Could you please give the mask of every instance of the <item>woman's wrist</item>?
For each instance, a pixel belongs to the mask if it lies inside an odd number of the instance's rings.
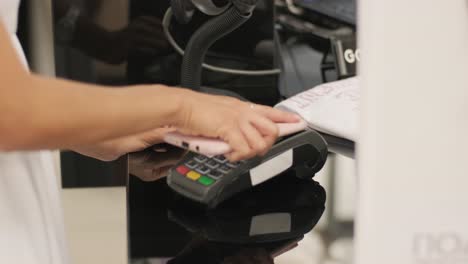
[[[191,90],[183,88],[177,88],[180,93],[178,97],[178,109],[175,114],[174,118],[174,122],[172,126],[180,128],[184,128],[188,124],[192,114],[192,110],[196,103],[202,104],[204,102],[197,101],[196,96],[197,98],[197,93]]]
[[[167,109],[166,117],[164,119],[164,126],[170,126],[179,127],[184,126],[189,118],[191,111],[193,98],[196,93],[188,89],[175,87],[170,87],[162,85],[157,85],[156,90],[154,85],[148,87],[149,90],[154,91],[155,102],[159,102],[167,105],[163,108]]]

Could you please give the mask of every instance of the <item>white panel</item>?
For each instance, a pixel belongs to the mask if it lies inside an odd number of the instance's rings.
[[[64,189],[62,192],[65,220],[65,225],[72,262],[76,264],[110,263],[115,264],[128,264],[128,248],[126,196],[126,187],[113,187],[111,188],[90,188]]]
[[[250,170],[251,182],[253,186],[257,185],[283,172],[289,168],[293,165],[293,150],[291,149],[264,163]]]
[[[467,0],[391,0],[360,0],[360,45],[363,52],[361,67],[363,91],[361,111],[361,141],[358,147],[359,194],[358,217],[356,233],[356,264],[426,264],[455,264],[468,263],[468,229],[466,225],[468,221],[468,160],[466,152],[468,148],[468,5]]]
[[[334,211],[333,213],[338,220],[343,221],[350,221],[354,220],[355,213],[356,193],[356,184],[357,182],[355,160],[341,155],[336,155],[335,170],[335,178],[334,185],[335,194],[334,203]]]

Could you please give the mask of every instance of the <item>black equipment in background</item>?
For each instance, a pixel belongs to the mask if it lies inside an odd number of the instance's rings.
[[[278,47],[274,27],[274,8],[273,1],[267,0],[259,0],[251,18],[240,27],[215,42],[208,51],[204,62],[219,67],[249,71],[263,71],[279,68],[279,60],[277,52]],[[261,76],[234,75],[225,73],[221,73],[210,70],[203,70],[201,79],[203,87],[217,88],[224,91],[233,92],[250,101],[261,104],[272,105],[276,104],[280,98],[278,86],[278,74]],[[170,85],[180,85],[181,75],[182,56],[170,46],[165,52],[154,56],[141,56],[136,52],[131,55],[128,65],[128,75],[130,83],[160,83]],[[184,49],[192,36],[203,24],[214,17],[195,11],[188,23],[184,24],[175,19],[171,22],[170,29],[171,34],[179,46]],[[131,19],[143,16],[153,16],[158,18],[162,21],[166,11],[170,6],[170,1],[159,1],[141,0],[139,1],[131,1]]]
[[[343,23],[351,26],[355,26],[356,24],[357,15],[356,0],[297,0],[293,2],[299,7],[302,7],[306,11],[306,15],[313,16],[325,16],[332,21],[339,23]]]

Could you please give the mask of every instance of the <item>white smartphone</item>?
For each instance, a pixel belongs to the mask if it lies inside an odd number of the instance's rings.
[[[164,140],[166,143],[180,147],[206,156],[210,157],[227,154],[231,151],[231,147],[225,142],[219,139],[195,136],[189,136],[181,134],[177,132],[172,132],[165,135]],[[307,127],[307,123],[303,120],[296,123],[277,123],[279,131],[279,136],[281,137],[305,130]]]

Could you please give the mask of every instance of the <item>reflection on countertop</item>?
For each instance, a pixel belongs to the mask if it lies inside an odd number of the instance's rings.
[[[154,182],[140,175],[138,177],[130,176],[128,187],[130,264],[151,263],[183,264],[188,263],[274,263],[274,258],[288,251],[292,253],[300,240],[313,229],[323,214],[326,197],[324,189],[316,181],[298,179],[291,170],[257,187],[237,195],[211,210],[177,195],[169,189],[164,178],[164,168],[175,163],[183,154],[171,151],[155,153],[151,149],[149,153],[140,153],[140,161],[144,160],[146,175],[153,175]]]

